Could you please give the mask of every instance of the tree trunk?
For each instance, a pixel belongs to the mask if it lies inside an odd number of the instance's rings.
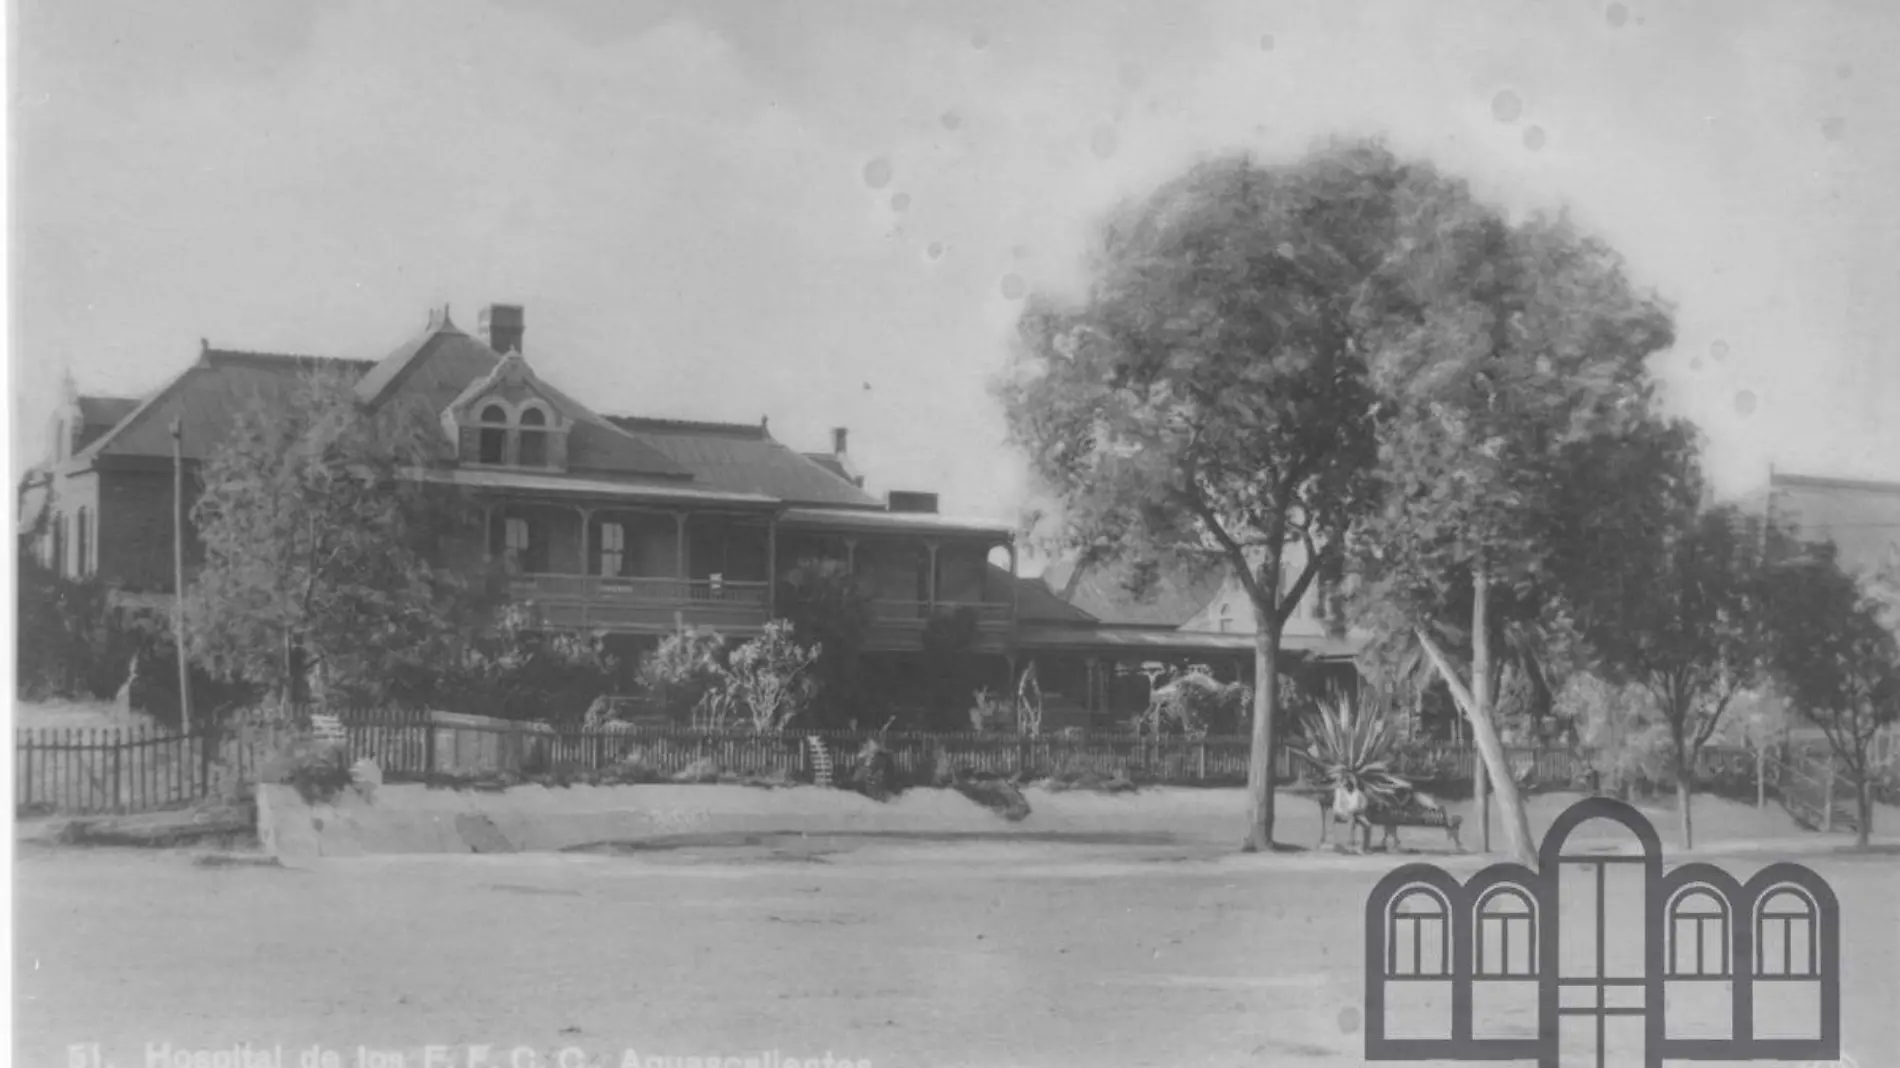
[[[1693,849],[1692,805],[1692,787],[1686,762],[1679,758],[1678,762],[1676,792],[1679,811],[1679,824],[1682,846],[1685,851]]]
[[[1869,846],[1874,812],[1871,785],[1871,775],[1864,770],[1858,777],[1856,792],[1857,814],[1856,841],[1857,846],[1864,849]],[[1862,768],[1866,767],[1865,760]]]
[[[1473,582],[1474,598],[1472,620],[1473,658],[1471,676],[1473,710],[1495,729],[1491,714],[1493,696],[1488,609],[1488,579],[1481,557],[1474,567]],[[1491,812],[1492,774],[1476,775],[1481,835],[1481,849],[1488,854],[1491,848]],[[1501,779],[1515,781],[1510,774],[1507,760],[1502,760],[1501,744],[1499,748],[1500,762],[1493,765]]]
[[[1498,795],[1504,816],[1507,848],[1515,859],[1532,868],[1536,867],[1536,852],[1527,817],[1506,763],[1500,742],[1491,720],[1488,707],[1481,707],[1436,642],[1424,628],[1416,628],[1416,633],[1424,650],[1446,682],[1456,702],[1464,712]],[[1474,617],[1481,617],[1488,594],[1486,578],[1481,568],[1475,574]]]
[[[1688,702],[1663,694],[1664,709],[1669,718],[1673,755],[1679,828],[1682,848],[1686,851],[1693,848],[1692,802],[1694,754],[1686,741],[1689,711]]]
[[[1250,813],[1248,836],[1242,850],[1248,852],[1270,851],[1275,811],[1274,758],[1278,679],[1277,662],[1280,643],[1280,630],[1276,614],[1270,607],[1255,604],[1255,613],[1258,620],[1254,641],[1255,687],[1253,699],[1253,718],[1248,780]]]
[[[1473,799],[1479,810],[1480,834],[1480,847],[1483,852],[1490,852],[1490,790],[1489,777],[1482,755],[1473,768]]]

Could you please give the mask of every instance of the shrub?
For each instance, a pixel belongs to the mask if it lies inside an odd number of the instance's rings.
[[[755,732],[780,731],[808,707],[818,687],[812,671],[822,652],[820,645],[800,646],[794,639],[794,626],[784,619],[767,622],[763,634],[734,650],[728,662],[723,692],[737,710],[747,715]]]
[[[1580,673],[1569,678],[1554,700],[1556,715],[1571,722],[1580,741],[1590,755],[1590,763],[1605,787],[1622,796],[1633,787],[1645,793],[1668,778],[1666,772],[1670,750],[1667,727],[1646,692],[1639,688],[1616,686],[1592,674]]]
[[[1321,700],[1316,711],[1305,719],[1306,751],[1294,750],[1316,770],[1320,788],[1364,796],[1373,805],[1397,803],[1410,789],[1410,783],[1394,771],[1397,738],[1396,721],[1387,702],[1380,700],[1363,705],[1341,690]]]
[[[667,715],[677,720],[691,720],[696,726],[723,728],[730,703],[722,700],[726,680],[727,650],[725,637],[708,628],[688,628],[669,635],[639,664],[639,684],[642,691]]]
[[[275,780],[294,787],[307,804],[316,804],[330,800],[351,786],[353,779],[348,755],[344,748],[333,743],[320,742],[307,737],[300,737],[289,744],[272,763],[278,766],[265,772],[267,780]]]

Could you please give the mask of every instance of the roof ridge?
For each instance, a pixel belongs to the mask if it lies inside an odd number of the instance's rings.
[[[772,440],[768,428],[762,424],[739,423],[722,421],[675,419],[624,414],[601,413],[604,418],[625,430],[637,427],[641,429],[660,430],[675,429],[685,431],[728,432],[745,435],[756,440]]]
[[[208,349],[201,352],[199,365],[211,367],[239,364],[265,365],[276,364],[294,364],[338,366],[360,371],[366,371],[375,366],[377,361],[359,358],[309,354],[282,353],[244,350]]]
[[[1894,481],[1800,474],[1775,470],[1771,475],[1770,486],[1778,484],[1851,489],[1864,489],[1900,493],[1900,482]]]
[[[415,368],[439,338],[447,334],[467,335],[451,324],[445,325],[432,308],[429,322],[423,330],[372,363],[358,383],[359,396],[365,404],[379,405],[386,397],[394,392]],[[365,396],[359,390],[381,367],[392,362],[390,374],[380,382],[374,384],[373,391]]]

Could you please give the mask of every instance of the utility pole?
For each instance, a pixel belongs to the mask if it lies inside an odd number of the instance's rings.
[[[184,732],[189,733],[192,726],[192,715],[185,627],[184,512],[184,490],[181,419],[174,417],[170,427],[173,444],[174,476],[174,581],[173,626],[180,691],[181,723]]]

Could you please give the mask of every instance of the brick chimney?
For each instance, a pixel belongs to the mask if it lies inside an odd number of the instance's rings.
[[[502,355],[522,351],[523,335],[525,330],[524,311],[522,305],[493,304],[482,309],[479,316],[478,329],[482,340],[497,353]]]
[[[863,488],[865,481],[864,476],[858,473],[849,458],[847,448],[848,428],[836,427],[832,429],[832,452],[834,459],[845,478],[858,488]]]

